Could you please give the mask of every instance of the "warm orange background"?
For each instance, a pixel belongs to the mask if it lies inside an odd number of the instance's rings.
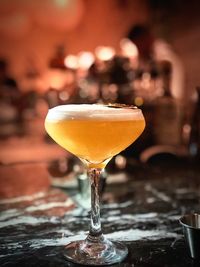
[[[120,40],[127,32],[132,25],[136,23],[147,23],[154,25],[156,34],[167,39],[181,59],[185,69],[185,86],[188,91],[193,90],[196,86],[200,84],[199,65],[200,51],[199,47],[200,39],[198,1],[192,1],[189,3],[181,2],[173,12],[172,17],[169,8],[164,20],[155,19],[155,17],[160,15],[149,10],[149,1],[141,0],[41,0],[0,0],[0,57],[5,57],[9,59],[10,65],[10,72],[18,79],[24,75],[28,65],[33,64],[42,73],[47,69],[49,59],[55,51],[55,47],[60,44],[64,44],[67,53],[76,53],[82,50],[88,50],[93,51],[96,46],[101,45],[109,45],[117,48]],[[66,15],[62,10],[59,16],[59,8],[55,9],[55,2],[61,4],[76,4],[75,10],[71,9]],[[21,30],[15,23],[12,19],[11,25],[7,21],[13,16],[20,15],[21,23],[25,23]],[[2,24],[8,28],[7,33],[2,31]],[[36,20],[36,17],[43,21],[43,25]],[[62,22],[67,25],[62,27]],[[50,21],[49,26],[45,24]],[[19,33],[15,30],[18,29]]]

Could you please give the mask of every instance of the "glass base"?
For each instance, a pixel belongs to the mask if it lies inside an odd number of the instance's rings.
[[[108,265],[114,264],[120,262],[125,259],[128,253],[128,250],[126,246],[120,243],[116,242],[112,242],[108,240],[104,237],[102,235],[101,240],[94,240],[89,236],[85,239],[87,240],[73,242],[67,245],[64,250],[64,255],[66,259],[74,263],[85,265],[91,265],[95,266]]]

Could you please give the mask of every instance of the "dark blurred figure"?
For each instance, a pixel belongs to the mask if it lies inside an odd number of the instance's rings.
[[[7,67],[7,63],[4,59],[0,59],[0,92],[2,92],[2,90],[6,90],[9,92],[7,93],[12,92],[18,92],[18,88],[17,83],[13,78],[8,75]]]
[[[140,58],[143,60],[150,60],[153,55],[153,48],[154,38],[147,26],[141,25],[134,25],[136,26],[132,27],[127,36],[131,41],[135,43],[138,49]]]
[[[10,105],[16,106],[16,108],[18,108],[20,96],[21,96],[17,83],[8,73],[7,63],[4,59],[0,59],[0,97],[1,101]]]
[[[20,127],[18,123],[21,119],[20,114],[20,100],[21,94],[18,88],[17,83],[13,78],[9,76],[7,69],[7,63],[4,59],[0,59],[0,138],[6,138],[12,135],[16,135],[17,134],[21,131]]]
[[[154,65],[160,62],[167,61],[171,64],[172,68],[170,89],[172,96],[177,99],[184,99],[184,71],[182,63],[178,55],[174,51],[170,44],[165,41],[165,40],[155,37],[151,30],[148,26],[144,25],[134,25],[128,32],[127,36],[131,41],[135,43],[137,47],[139,52],[140,64],[140,68],[144,68],[144,71],[150,71]]]

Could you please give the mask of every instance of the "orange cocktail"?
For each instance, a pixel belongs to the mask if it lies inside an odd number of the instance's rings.
[[[115,108],[99,105],[67,105],[65,106],[60,106],[50,110],[50,112],[45,121],[45,127],[50,136],[61,146],[81,159],[86,161],[90,166],[97,167],[110,159],[115,155],[119,153],[135,141],[142,132],[145,126],[143,115],[139,109],[123,109]],[[50,114],[56,114],[57,111],[57,117]]]

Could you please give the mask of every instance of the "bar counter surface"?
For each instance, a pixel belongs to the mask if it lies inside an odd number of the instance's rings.
[[[128,166],[124,180],[119,178],[119,174],[107,186],[103,196],[101,214],[103,231],[107,237],[113,240],[124,242],[128,246],[129,252],[128,256],[123,262],[112,266],[127,267],[183,267],[200,266],[200,263],[190,259],[183,237],[181,227],[178,220],[183,214],[200,211],[200,167],[184,161],[180,161],[171,165],[140,165]],[[89,220],[89,211],[74,205],[72,200],[57,188],[52,188],[46,193],[40,193],[23,198],[9,199],[0,202],[0,267],[21,266],[53,267],[78,266],[65,260],[62,253],[65,244],[73,240],[83,239],[88,230]]]

